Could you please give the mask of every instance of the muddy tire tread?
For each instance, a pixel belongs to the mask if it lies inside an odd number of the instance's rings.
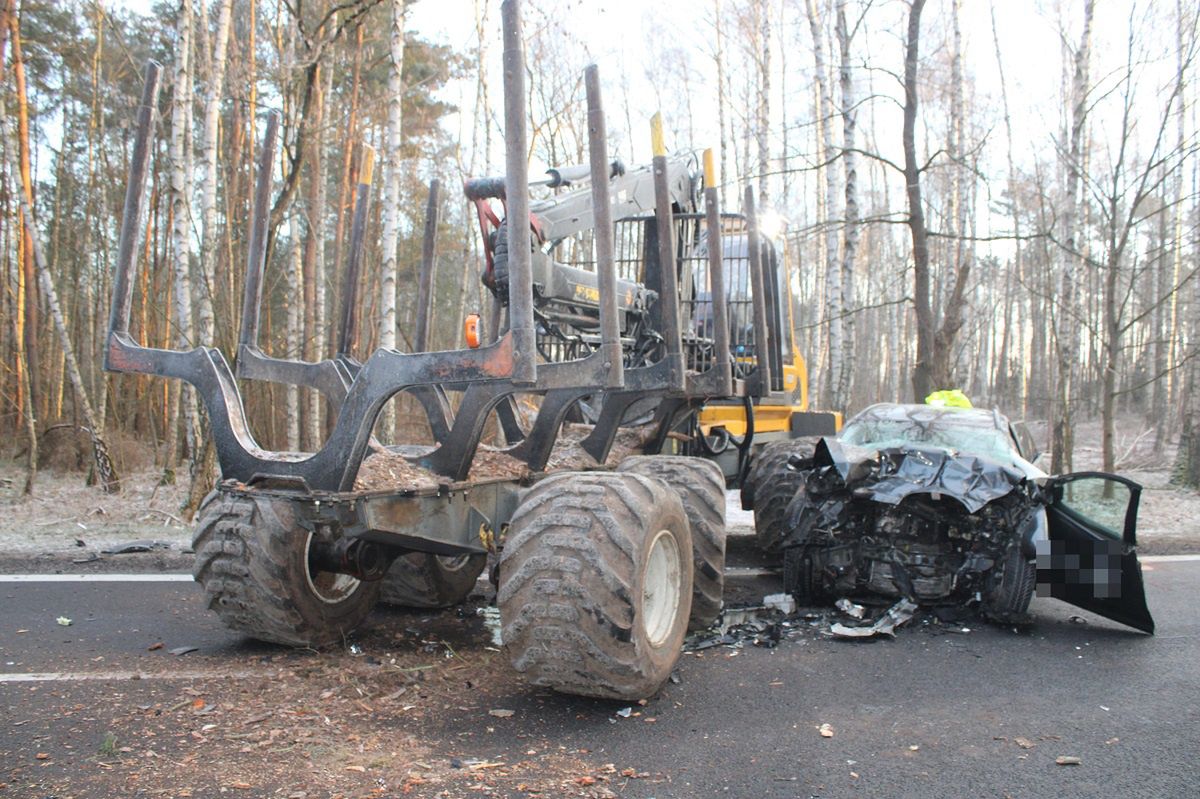
[[[755,464],[754,511],[755,538],[759,548],[767,552],[778,552],[787,531],[786,509],[804,481],[803,473],[787,468],[791,454],[812,455],[812,446],[806,438],[783,442],[773,442],[764,448]]]
[[[681,649],[690,596],[690,579],[681,586],[680,610],[670,638],[652,653],[638,637],[634,591],[638,582],[637,559],[650,526],[668,524],[681,531],[679,545],[691,547],[686,517],[678,497],[660,482],[639,475],[595,472],[552,474],[530,489],[513,516],[501,559],[497,602],[500,607],[503,639],[514,666],[535,685],[577,695],[632,700],[652,695],[668,677]],[[681,567],[689,572],[690,559],[681,558]]]
[[[205,590],[208,608],[216,613],[227,627],[260,640],[292,646],[315,648],[339,643],[366,619],[375,602],[379,584],[360,583],[356,591],[342,602],[324,608],[311,598],[304,573],[296,574],[294,519],[286,499],[255,497],[214,491],[201,504],[193,546],[195,553],[193,577]]]
[[[689,630],[701,630],[710,626],[720,616],[724,587],[724,569],[726,549],[725,502],[724,478],[716,463],[698,458],[664,455],[626,457],[618,467],[618,471],[640,474],[661,480],[679,495],[692,532],[694,581]]]
[[[403,555],[395,560],[381,583],[380,602],[394,606],[425,609],[436,609],[449,607],[462,603],[470,594],[487,563],[487,555],[472,555],[459,569],[448,569],[435,554],[414,552]]]

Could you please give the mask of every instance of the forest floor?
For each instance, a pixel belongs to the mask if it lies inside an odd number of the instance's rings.
[[[39,473],[33,496],[21,497],[26,475],[23,463],[12,459],[0,460],[0,554],[85,560],[103,557],[103,552],[134,541],[149,542],[153,552],[166,557],[181,555],[190,545],[192,527],[180,517],[180,508],[186,493],[186,471],[181,469],[179,485],[159,486],[160,471],[143,466],[122,472],[124,488],[121,494],[109,495],[94,486],[86,486],[82,472],[50,466]],[[1121,419],[1116,440],[1117,471],[1144,486],[1139,511],[1138,535],[1141,552],[1153,554],[1200,552],[1200,493],[1177,489],[1169,484],[1176,446],[1170,443],[1160,455],[1153,452],[1153,432],[1138,416]],[[1078,425],[1073,470],[1101,470],[1100,422],[1090,421]],[[1040,443],[1047,440],[1045,423],[1031,423],[1031,430]],[[1038,465],[1048,466],[1048,456],[1043,456]]]

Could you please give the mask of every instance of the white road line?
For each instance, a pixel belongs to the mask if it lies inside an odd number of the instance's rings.
[[[193,582],[193,577],[189,574],[24,574],[0,575],[0,583],[73,582]],[[778,570],[755,567],[726,567],[725,576],[733,578],[749,578],[769,576],[780,574]],[[1150,555],[1140,556],[1139,560],[1144,563],[1193,562],[1200,561],[1200,554],[1187,554],[1183,555]],[[480,577],[481,583],[487,578]]]
[[[251,676],[250,672],[224,672],[178,671],[159,673],[129,672],[111,671],[113,672],[45,672],[0,674],[0,683],[60,682],[159,680],[183,680],[225,678],[245,678]]]
[[[193,582],[193,577],[189,574],[151,574],[22,574],[0,575],[0,583],[51,582]]]

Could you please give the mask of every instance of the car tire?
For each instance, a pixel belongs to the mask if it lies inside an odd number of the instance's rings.
[[[821,603],[825,596],[817,579],[817,571],[814,566],[813,546],[797,546],[785,548],[783,562],[784,566],[783,575],[785,590],[792,594],[800,606],[813,606]]]
[[[987,617],[1000,621],[1007,621],[1022,617],[1026,614],[1036,586],[1036,565],[1023,554],[1019,545],[1010,546],[999,568],[993,567],[989,579],[989,585],[982,609]]]

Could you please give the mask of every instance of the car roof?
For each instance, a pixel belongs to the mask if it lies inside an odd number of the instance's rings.
[[[996,410],[937,406],[918,404],[880,403],[868,407],[850,419],[847,425],[862,421],[880,421],[889,420],[918,422],[922,424],[935,423],[953,427],[984,429],[996,429],[1007,433],[1009,429],[1009,420]]]

